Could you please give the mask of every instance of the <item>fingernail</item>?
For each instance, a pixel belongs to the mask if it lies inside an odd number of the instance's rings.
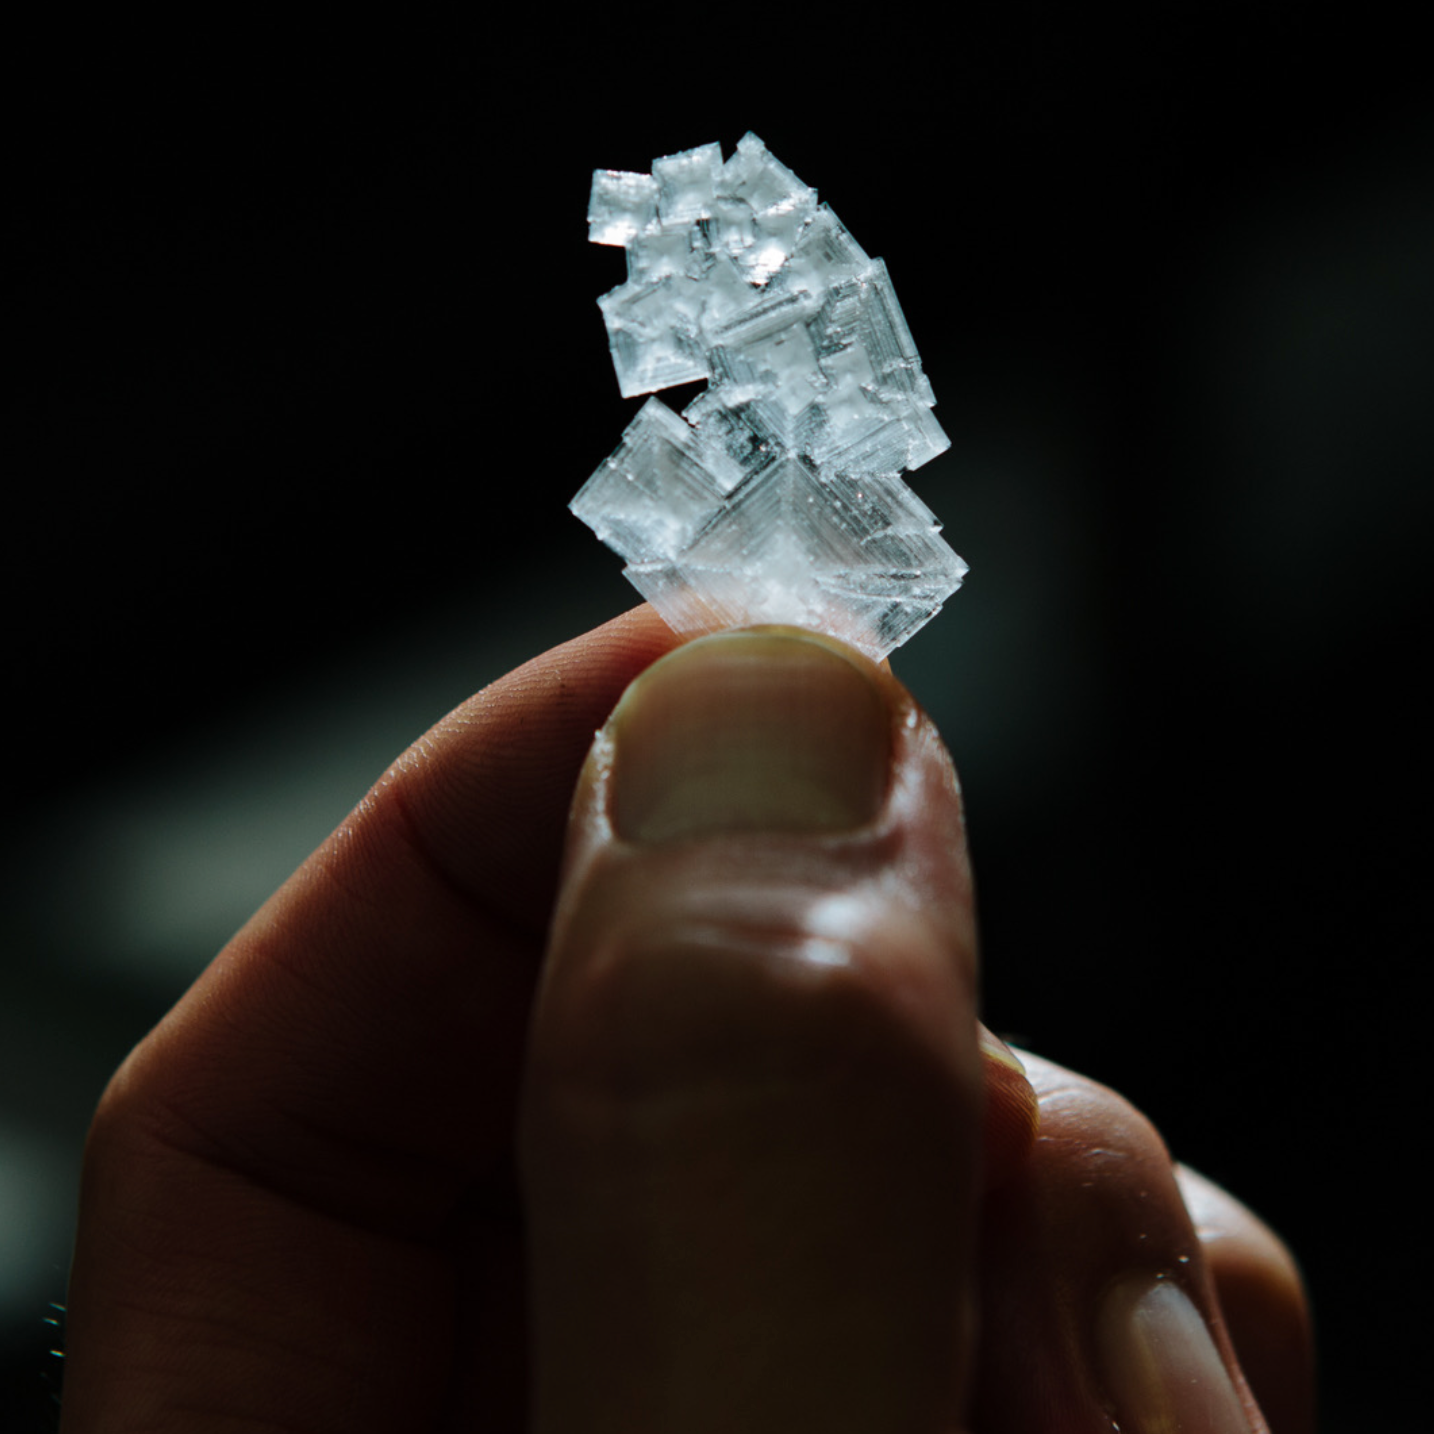
[[[641,844],[740,831],[827,833],[856,829],[873,821],[882,806],[890,761],[891,715],[873,674],[834,642],[797,633],[760,631],[716,634],[684,645],[649,668],[627,689],[608,726],[614,740],[613,821],[619,835]]]
[[[1107,1388],[1114,1401],[1120,1428],[1133,1434],[1171,1434],[1183,1430],[1200,1430],[1204,1434],[1250,1434],[1251,1424],[1205,1321],[1186,1294],[1173,1282],[1141,1276],[1119,1282],[1104,1296],[1097,1322],[1097,1342]]]
[[[1024,1077],[1027,1073],[1025,1067],[1011,1047],[982,1024],[977,1031],[978,1043],[983,1055]]]

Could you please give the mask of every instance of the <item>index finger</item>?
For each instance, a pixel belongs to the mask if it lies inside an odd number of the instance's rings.
[[[69,1303],[65,1428],[195,1428],[200,1417],[277,1429],[366,1431],[419,1426],[421,1398],[439,1401],[456,1378],[451,1347],[432,1333],[459,1298],[453,1271],[466,1229],[500,1227],[525,1025],[557,876],[569,797],[593,733],[634,675],[678,641],[649,610],[640,609],[538,658],[460,706],[401,757],[349,817],[243,929],[123,1065],[101,1100],[88,1143]],[[486,1269],[473,1268],[469,1303],[493,1302],[501,1291]]]
[[[463,703],[405,752],[329,838],[242,929],[130,1062],[166,1102],[182,1107],[183,1139],[223,1140],[229,1162],[287,1169],[292,1194],[305,1199],[353,1201],[362,1195],[337,1165],[282,1147],[281,1113],[311,1136],[314,1129],[442,1162],[457,1157],[470,1175],[505,1152],[524,1021],[555,890],[568,803],[591,737],[632,677],[678,641],[649,609],[640,608],[531,661]],[[455,1151],[454,1116],[463,1120],[465,1150]]]

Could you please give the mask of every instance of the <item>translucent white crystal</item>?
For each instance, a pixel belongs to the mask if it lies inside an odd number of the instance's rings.
[[[950,443],[931,411],[934,399],[883,261],[870,259],[812,190],[748,133],[725,164],[715,143],[657,159],[651,175],[596,171],[588,212],[590,240],[627,249],[628,281],[599,299],[621,392],[629,397],[700,379],[709,386],[679,415],[649,398],[610,456],[573,499],[572,510],[627,561],[626,575],[676,631],[694,634],[728,626],[781,622],[830,632],[880,659],[926,623],[960,584],[967,567],[938,534],[940,524],[899,476],[944,451]]]
[[[692,222],[711,216],[716,188],[723,165],[720,146],[715,143],[656,160],[653,165],[652,177],[658,183],[658,210],[661,227],[665,230],[688,227]]]
[[[588,214],[590,243],[627,246],[634,236],[656,226],[658,183],[652,176],[620,171],[595,172]]]

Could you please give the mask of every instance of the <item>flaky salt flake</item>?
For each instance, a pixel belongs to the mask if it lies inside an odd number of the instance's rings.
[[[709,385],[680,416],[651,398],[571,504],[572,511],[626,560],[628,578],[677,632],[692,635],[731,626],[779,622],[829,632],[880,660],[927,623],[959,585],[968,569],[940,536],[938,521],[899,476],[943,452],[950,442],[930,411],[935,401],[883,261],[869,258],[812,190],[748,133],[725,164],[715,143],[657,159],[651,175],[595,171],[588,215],[590,241],[626,248],[629,279],[600,300],[621,393],[634,396],[701,379]]]

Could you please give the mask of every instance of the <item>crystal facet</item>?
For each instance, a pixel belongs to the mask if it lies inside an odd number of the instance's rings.
[[[701,379],[709,385],[679,414],[650,398],[570,508],[625,560],[627,577],[677,632],[695,634],[730,626],[780,622],[830,632],[880,660],[931,619],[961,583],[967,567],[940,536],[938,520],[900,478],[950,446],[931,410],[935,401],[883,261],[868,257],[816,194],[748,133],[725,164],[716,143],[657,159],[650,175],[597,170],[588,211],[590,241],[627,249],[628,281],[599,299],[621,392],[626,398]]]

